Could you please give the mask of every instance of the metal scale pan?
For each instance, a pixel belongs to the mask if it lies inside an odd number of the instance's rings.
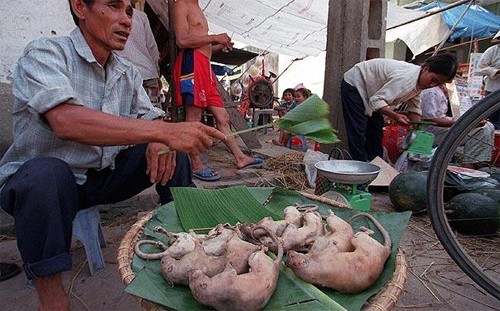
[[[316,169],[320,175],[326,178],[334,183],[354,185],[369,183],[377,177],[380,171],[380,167],[374,164],[366,162],[351,160],[328,160],[326,161],[321,161],[315,164]]]
[[[371,194],[357,189],[356,185],[362,184],[366,184],[374,180],[378,175],[380,171],[380,167],[374,164],[366,162],[350,160],[329,160],[325,161],[321,161],[315,164],[318,174],[334,183],[334,188],[322,195],[353,207],[353,208],[364,211],[370,210],[371,204]]]

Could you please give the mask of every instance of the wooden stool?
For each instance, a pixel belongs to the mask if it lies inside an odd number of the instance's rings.
[[[265,124],[272,122],[272,116],[276,114],[276,111],[273,109],[255,109],[255,107],[253,112],[252,119],[254,128],[256,126]],[[266,123],[265,116],[268,116],[269,119],[267,120],[268,122]],[[263,133],[267,133],[267,128],[265,128]],[[263,122],[258,122],[261,121]]]

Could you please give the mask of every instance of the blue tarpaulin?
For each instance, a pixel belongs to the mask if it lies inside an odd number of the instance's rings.
[[[448,40],[452,41],[458,38],[467,38],[471,37],[478,38],[490,37],[495,35],[500,29],[500,17],[494,14],[480,6],[476,5],[471,5],[469,9],[459,24],[455,28],[453,33]],[[465,10],[467,9],[468,5],[463,4],[441,13],[444,20],[448,27],[452,29]],[[441,2],[432,2],[417,9],[421,11],[428,11],[434,9],[446,7],[449,4]]]

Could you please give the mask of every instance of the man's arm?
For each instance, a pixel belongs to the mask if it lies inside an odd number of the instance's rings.
[[[446,118],[429,118],[423,120],[426,121],[434,122],[437,124],[434,126],[443,127],[450,127],[456,122],[452,119]]]
[[[53,132],[59,139],[78,142],[83,144],[104,146],[123,145],[157,142],[167,145],[171,149],[189,153],[198,154],[212,145],[212,137],[222,140],[226,139],[225,135],[214,128],[206,126],[198,122],[191,122],[171,123],[119,117],[85,107],[63,103],[47,111],[44,115]]]
[[[397,79],[392,79],[381,87],[369,100],[369,104],[375,112],[377,111],[386,116],[401,124],[408,125],[410,120],[407,115],[400,113],[396,112],[388,106],[400,95],[400,91],[401,87]]]

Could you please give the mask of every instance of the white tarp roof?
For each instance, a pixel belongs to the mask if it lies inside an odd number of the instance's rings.
[[[328,0],[256,0],[252,1],[244,0],[199,0],[200,5],[209,23],[209,30],[214,33],[227,32],[234,40],[269,51],[292,56],[317,55],[326,49],[326,42],[328,11]]]
[[[328,10],[328,0],[279,0],[269,1],[259,0],[255,1],[241,0],[200,0],[200,4],[209,23],[210,31],[214,33],[227,32],[234,40],[266,50],[292,56],[315,56],[326,49]],[[403,40],[415,56],[440,43],[445,36],[448,30],[439,13],[409,24],[389,30],[386,34],[386,42],[392,42],[398,39]],[[425,13],[402,8],[388,2],[387,13],[387,27],[395,26],[425,14]]]
[[[436,14],[405,25],[390,29],[386,31],[386,42],[393,42],[400,38],[408,47],[412,51],[413,55],[418,55],[430,48],[438,44],[447,37],[448,31],[449,30],[442,18],[441,14]],[[387,12],[387,29],[401,24],[412,19],[426,15],[426,13],[402,8],[388,2]]]

